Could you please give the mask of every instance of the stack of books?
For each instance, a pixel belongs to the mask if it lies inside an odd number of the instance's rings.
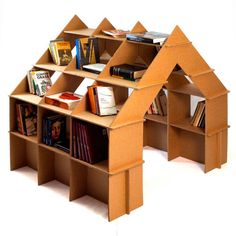
[[[74,119],[72,123],[72,151],[73,157],[77,158],[83,161],[93,164],[99,162],[103,160],[108,159],[108,136],[106,128],[101,127],[93,124]]]
[[[205,128],[205,101],[199,101],[196,108],[193,116],[191,120],[191,124],[196,127]]]
[[[37,135],[37,107],[34,105],[27,103],[17,103],[16,106],[16,112],[17,124],[17,128],[20,133],[24,135],[31,136]]]
[[[69,152],[69,143],[66,137],[66,116],[58,114],[54,115],[52,115],[44,117],[43,120],[43,143],[47,145],[52,146],[58,147],[58,148],[63,150],[64,151]]]
[[[163,89],[161,89],[156,97],[150,106],[147,112],[149,114],[154,114],[164,116],[168,115],[167,114],[167,97]]]
[[[58,39],[54,40],[51,40],[49,46],[49,50],[52,57],[53,62],[57,65],[61,66],[65,66],[69,64],[72,59],[71,49],[70,42],[68,41],[64,41],[64,39]]]
[[[118,65],[112,66],[110,68],[110,72],[111,76],[112,76],[125,79],[127,80],[136,81],[141,78],[146,71],[147,67],[146,66],[126,64],[122,64]]]
[[[49,89],[51,88],[52,84],[51,77],[50,79],[50,74],[48,71],[40,70],[29,70],[27,74],[28,84],[30,93],[40,96],[44,96]]]
[[[157,32],[151,31],[147,32],[135,33],[131,33],[126,35],[127,40],[132,41],[145,43],[154,44],[163,45],[164,41],[165,42],[169,35],[164,33]]]
[[[88,87],[88,93],[90,104],[91,112],[95,114],[100,116],[113,115],[117,114],[117,112],[115,100],[114,96],[113,87],[110,87],[93,85]]]

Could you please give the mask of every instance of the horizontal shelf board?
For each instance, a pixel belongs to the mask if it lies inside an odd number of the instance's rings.
[[[159,123],[167,125],[167,116],[164,116],[152,114],[146,114],[145,117],[145,119]]]
[[[64,33],[77,35],[86,36],[90,36],[94,33],[95,29],[87,28],[83,29],[73,30],[68,30],[64,31]]]
[[[117,38],[111,36],[100,34],[96,35],[93,35],[98,38],[111,40],[120,41],[124,41],[127,39],[124,37],[125,38],[121,37],[117,37]]]
[[[69,159],[70,158],[70,154],[55,147],[46,145],[47,144],[40,143],[39,146],[49,150],[50,151],[51,151],[58,154],[62,155],[67,158]]]
[[[184,94],[197,96],[201,97],[205,97],[204,96],[200,91],[201,90],[197,89],[195,85],[191,83],[187,84],[184,85],[180,86],[179,86],[175,88],[169,88],[169,91],[171,91]]]
[[[56,106],[44,103],[38,105],[40,106],[40,107],[54,111],[58,113],[64,114],[66,115],[70,115],[72,112],[72,110],[69,110]]]
[[[85,77],[93,79],[96,79],[98,76],[98,74],[93,73],[81,70],[65,70],[64,73],[67,74],[73,75],[85,78]]]
[[[23,94],[18,94],[10,95],[11,99],[12,98],[18,99],[32,104],[38,105],[42,99],[43,98],[36,95],[28,93],[21,93]]]
[[[115,169],[111,171],[109,171],[110,176],[111,175],[115,175],[125,171],[136,167],[143,164],[145,162],[142,160],[129,164],[126,165],[126,166]]]
[[[108,160],[106,160],[93,164],[88,163],[79,159],[72,157],[71,156],[71,160],[72,160],[81,164],[90,168],[92,168],[105,173],[108,174]]]
[[[121,78],[116,78],[111,76],[109,77],[102,78],[98,78],[95,80],[102,82],[115,85],[119,85],[118,86],[130,88],[137,89],[138,82],[126,80]]]
[[[75,118],[76,118],[95,124],[104,127],[109,128],[111,124],[116,116],[117,115],[107,116],[99,116],[92,113],[88,111],[83,111],[78,114],[75,114],[71,115]]]
[[[63,72],[65,70],[66,66],[59,66],[53,63],[47,63],[43,64],[36,64],[33,66],[39,68],[52,71],[56,71]]]
[[[185,130],[191,132],[196,133],[201,135],[205,135],[205,133],[203,129],[198,127],[193,126],[190,122],[191,122],[191,117],[190,117],[174,123],[170,123],[171,126]]]
[[[37,144],[38,142],[36,134],[35,136],[29,136],[23,135],[20,133],[16,131],[11,131],[10,134],[11,134],[18,137],[26,140],[27,141]]]

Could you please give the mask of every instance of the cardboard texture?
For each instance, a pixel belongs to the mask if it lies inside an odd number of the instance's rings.
[[[139,207],[143,204],[142,166],[143,162],[142,153],[142,145],[148,145],[168,152],[168,161],[180,156],[205,164],[205,173],[227,162],[227,90],[204,60],[177,25],[162,47],[154,45],[127,41],[123,39],[116,39],[102,34],[102,29],[116,29],[105,17],[96,29],[90,29],[75,15],[58,36],[70,41],[73,48],[75,38],[89,36],[98,37],[100,55],[111,56],[105,68],[99,75],[81,70],[76,70],[76,58],[73,58],[68,66],[58,66],[53,64],[48,48],[37,62],[34,68],[50,70],[51,75],[56,71],[62,72],[46,95],[67,91],[73,92],[86,77],[94,79],[94,84],[113,87],[116,103],[121,107],[117,115],[109,116],[98,116],[91,113],[87,93],[72,111],[46,104],[44,97],[40,97],[30,94],[26,75],[10,96],[10,155],[11,171],[27,165],[38,171],[38,184],[42,184],[55,179],[69,186],[69,200],[74,200],[85,195],[89,195],[108,204],[108,217],[110,221]],[[94,164],[72,157],[72,119],[77,119],[106,128],[108,136],[108,159]],[[60,113],[67,115],[67,135],[70,139],[70,154],[42,143],[43,116]],[[16,114],[15,107],[18,101],[22,101],[37,105],[37,136],[24,136],[17,132]],[[147,65],[147,69],[140,81],[130,81],[110,76],[109,70],[111,66],[127,63],[132,63],[141,62]],[[205,129],[190,125],[191,117],[191,105],[190,101],[192,95],[205,99]],[[145,114],[152,102],[163,87],[167,90],[167,116]],[[148,30],[138,21],[131,32],[142,32]],[[174,70],[176,64],[180,66],[181,70]],[[134,89],[128,94],[128,88]]]

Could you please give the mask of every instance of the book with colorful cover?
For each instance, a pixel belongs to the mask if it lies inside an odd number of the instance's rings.
[[[75,108],[75,107],[82,98],[83,97],[74,93],[70,92],[66,91],[68,92],[63,92],[46,96],[45,99],[45,103],[56,106],[69,110],[71,110]]]
[[[115,38],[119,38],[126,37],[126,34],[129,34],[130,32],[129,30],[113,29],[109,30],[102,30],[103,33],[107,35],[111,36]]]

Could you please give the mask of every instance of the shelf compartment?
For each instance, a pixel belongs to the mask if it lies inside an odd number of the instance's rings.
[[[57,148],[51,148],[45,145],[40,144],[39,147],[39,154],[38,175],[38,183],[39,185],[53,180],[57,180],[62,183],[69,186],[70,184],[70,159],[67,154],[59,150],[54,150]]]
[[[88,28],[83,28],[85,29],[71,30],[65,30],[64,33],[69,34],[77,35],[82,36],[88,36],[86,37],[92,36],[95,30],[96,29]]]
[[[167,116],[164,116],[152,114],[146,114],[145,117],[145,119],[151,121],[162,124],[167,125]]]
[[[168,158],[169,160],[173,160],[175,158],[180,156],[203,164],[205,163],[205,136],[199,133],[194,132],[177,127],[173,126],[169,126],[168,131]]]
[[[71,201],[81,197],[85,195],[88,195],[96,199],[105,203],[108,203],[108,176],[107,174],[97,170],[84,165],[79,162],[72,160],[71,161],[71,167],[70,188],[70,199]]]
[[[28,166],[33,169],[36,170],[38,169],[38,145],[31,140],[29,141],[26,139],[21,137],[24,135],[16,135],[16,132],[11,132],[10,135],[10,155],[11,159],[10,160],[10,164],[11,170],[13,170],[26,166]]]
[[[194,133],[199,134],[204,136],[205,134],[205,133],[204,129],[191,125],[191,117],[187,118],[181,120],[174,123],[170,123],[171,126],[184,130]]]

